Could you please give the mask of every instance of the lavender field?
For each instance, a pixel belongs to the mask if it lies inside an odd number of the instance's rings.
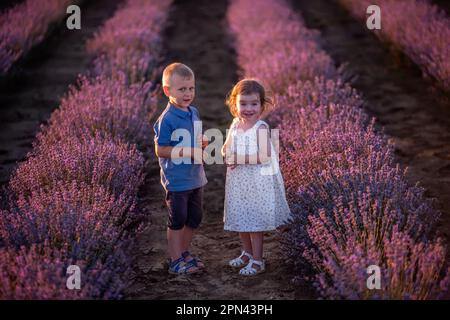
[[[366,23],[370,1],[334,0],[194,0],[148,0],[80,1],[6,1],[0,8],[0,300],[60,299],[269,300],[306,300],[317,299],[450,300],[450,18],[447,5],[441,1],[409,0],[378,0],[382,28],[371,31]],[[285,228],[264,234],[266,273],[244,278],[226,266],[229,259],[241,251],[238,236],[224,230],[225,164],[204,164],[208,182],[204,190],[204,218],[191,247],[204,261],[207,271],[195,276],[169,276],[166,233],[167,213],[164,190],[160,183],[160,170],[154,148],[153,124],[168,102],[161,89],[162,68],[175,61],[183,62],[195,71],[196,95],[193,105],[197,106],[205,129],[217,129],[224,133],[233,119],[225,104],[226,95],[238,80],[252,76],[262,82],[275,101],[275,109],[264,118],[279,134],[279,162],[293,219]],[[66,23],[68,5],[77,5],[81,11],[81,29],[69,29]],[[81,273],[81,287],[74,289],[67,284],[74,265]],[[380,272],[377,288],[370,287],[368,279],[374,266]]]

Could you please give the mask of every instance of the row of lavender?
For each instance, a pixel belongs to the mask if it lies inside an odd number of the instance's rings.
[[[31,48],[42,41],[46,36],[51,25],[59,21],[65,16],[67,7],[71,4],[77,4],[82,1],[58,0],[27,0],[22,3],[11,8],[0,15],[0,74],[5,74],[17,60],[27,53]]]
[[[171,1],[128,0],[87,44],[89,52],[96,56],[91,77],[81,77],[77,86],[73,86],[63,99],[59,108],[53,112],[47,125],[43,125],[26,160],[20,164],[9,182],[8,209],[0,212],[0,299],[29,299],[122,298],[129,262],[126,253],[134,238],[128,234],[139,226],[139,214],[135,208],[138,189],[143,182],[144,158],[138,147],[144,147],[151,129],[150,120],[156,104],[152,83],[147,81],[153,73],[161,55],[161,31],[165,23]],[[69,290],[66,285],[68,277],[67,268],[73,264],[81,269],[81,289]]]
[[[373,30],[377,36],[390,43],[394,47],[403,52],[420,67],[425,75],[430,76],[438,81],[439,85],[448,92],[450,88],[450,38],[450,20],[443,10],[439,10],[437,6],[423,0],[380,0],[376,2],[381,7],[381,30]],[[366,19],[366,10],[369,5],[373,4],[373,1],[367,0],[339,0],[341,4],[345,7],[358,19]]]
[[[394,161],[392,144],[383,133],[374,131],[374,121],[361,110],[362,98],[342,79],[341,70],[336,70],[330,57],[318,47],[318,33],[304,27],[302,20],[281,0],[262,0],[257,2],[246,0],[234,0],[229,8],[228,19],[231,30],[235,37],[239,64],[245,76],[256,76],[268,86],[276,98],[278,107],[269,120],[280,128],[280,161],[292,212],[294,217],[289,231],[283,235],[283,247],[295,273],[294,283],[313,283],[321,297],[355,299],[419,299],[436,298],[448,288],[449,278],[445,265],[445,250],[440,241],[430,239],[438,214],[432,207],[432,202],[424,197],[424,190],[417,185],[407,185],[405,174]],[[370,290],[367,285],[368,266],[377,265],[381,271],[381,290]]]

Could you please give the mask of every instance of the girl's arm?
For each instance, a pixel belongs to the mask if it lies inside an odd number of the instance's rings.
[[[227,136],[225,141],[221,149],[221,153],[223,157],[226,157],[227,151],[228,150],[230,150],[231,144],[231,130],[228,130]]]
[[[227,136],[223,145],[221,149],[221,153],[222,155],[225,159],[225,164],[229,166],[235,167],[236,165],[236,159],[235,154],[231,151],[232,145],[232,132],[237,121],[237,119],[235,118],[228,129]]]

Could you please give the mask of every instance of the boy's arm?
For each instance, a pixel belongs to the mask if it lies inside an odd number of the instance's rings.
[[[175,159],[189,157],[195,160],[196,159],[198,160],[202,158],[201,157],[203,151],[199,148],[187,147],[165,146],[159,146],[156,142],[155,147],[155,152],[158,157],[163,158]],[[200,154],[200,158],[199,157]]]
[[[173,129],[170,124],[164,118],[160,118],[154,126],[155,136],[154,140],[155,144],[155,153],[158,157],[163,158],[175,159],[188,157],[194,160],[194,163],[202,163],[202,149],[195,147],[179,147],[170,145]]]

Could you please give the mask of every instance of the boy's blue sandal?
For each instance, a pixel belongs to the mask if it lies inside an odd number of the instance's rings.
[[[187,263],[188,263],[192,262],[195,266],[199,268],[203,268],[205,267],[204,264],[200,258],[191,254],[189,251],[185,251],[182,253],[182,257],[185,259],[190,256],[192,257],[192,260],[187,261]]]
[[[168,272],[171,274],[177,274],[175,275],[186,274],[193,274],[199,272],[199,270],[197,266],[192,262],[186,262],[184,261],[184,257],[181,257],[176,260],[170,263]]]

